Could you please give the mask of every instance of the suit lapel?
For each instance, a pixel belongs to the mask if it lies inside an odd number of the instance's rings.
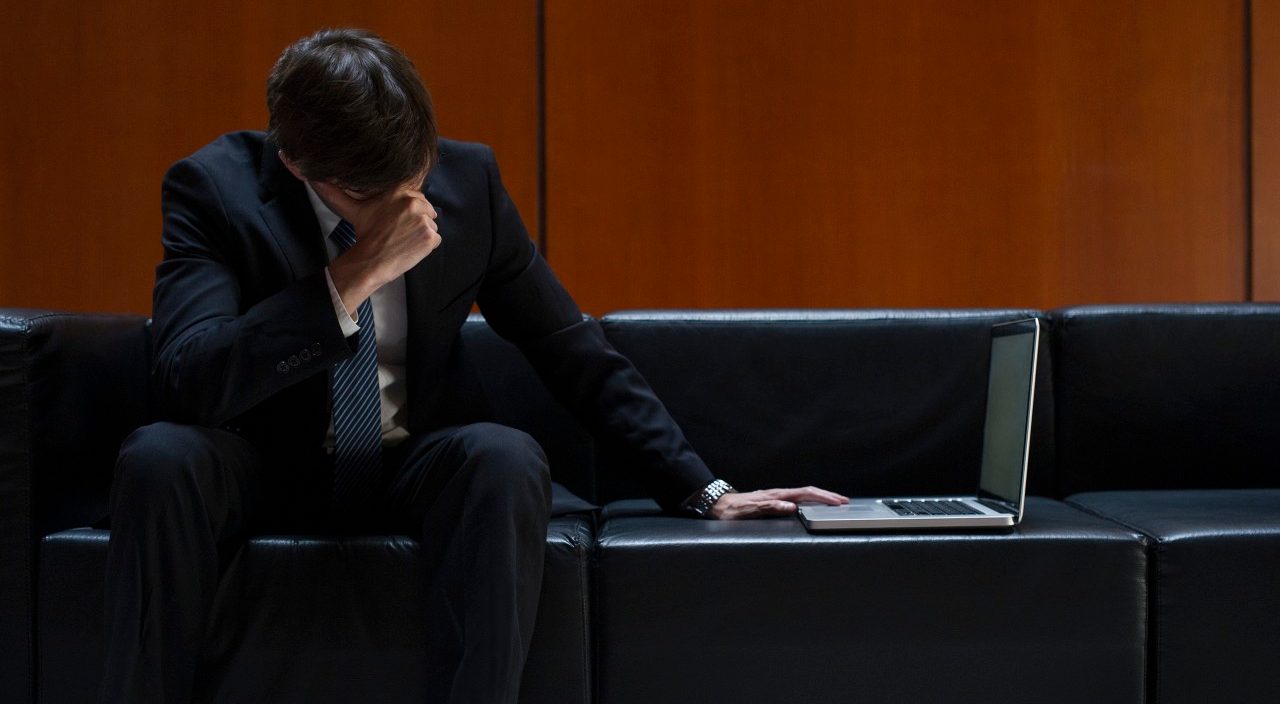
[[[434,385],[434,380],[429,378],[426,369],[438,366],[438,361],[430,359],[430,352],[436,348],[431,345],[432,339],[440,336],[434,325],[439,321],[436,314],[439,307],[440,289],[439,283],[445,270],[446,247],[443,241],[441,245],[421,262],[405,273],[405,281],[407,326],[406,357],[409,361],[406,368],[409,403],[409,426],[415,433],[425,426],[429,414],[414,401],[426,398],[427,389]],[[433,198],[430,177],[424,191],[429,201]],[[441,212],[437,222],[445,233],[445,213]]]
[[[441,303],[438,299],[441,293],[439,283],[444,280],[442,275],[446,270],[445,261],[448,257],[447,241],[443,239],[441,245],[422,261],[405,274],[409,320],[422,322],[433,316]],[[442,233],[447,233],[446,213],[440,212],[437,222]],[[432,188],[429,180],[423,191],[430,202],[432,198]]]
[[[278,158],[276,145],[269,141],[264,144],[260,174],[260,196],[263,202],[259,212],[281,253],[289,264],[295,280],[316,273],[328,263],[323,240],[319,235],[319,226],[302,182],[293,176]]]

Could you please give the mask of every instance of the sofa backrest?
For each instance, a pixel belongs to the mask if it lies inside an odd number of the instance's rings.
[[[1280,486],[1280,303],[1199,305],[1087,306],[1052,311],[1059,478],[1063,495],[1084,491],[1123,489],[1232,488]]]
[[[15,310],[0,310],[0,471],[5,476],[23,475],[32,492],[33,515],[24,520],[36,536],[67,528],[96,524],[105,518],[115,459],[121,442],[131,431],[155,419],[155,409],[150,384],[151,345],[148,320],[142,316]],[[457,352],[462,372],[479,380],[481,419],[503,423],[527,431],[541,442],[551,461],[553,478],[585,498],[593,496],[592,444],[589,435],[555,402],[517,349],[496,335],[480,316],[472,316],[464,325]]]
[[[87,525],[105,518],[114,462],[121,442],[132,430],[150,421],[148,320],[140,316],[14,310],[0,310],[0,406],[5,430],[0,435],[0,473],[28,473],[34,509],[31,526],[37,536],[62,528]]]
[[[608,337],[647,377],[714,472],[745,488],[815,483],[852,494],[965,491],[976,478],[989,329],[993,323],[1040,314],[1030,310],[807,311],[638,311],[607,315],[601,322]],[[1276,427],[1280,427],[1280,303],[1215,305],[1096,306],[1059,309],[1048,316],[1032,445],[1030,492],[1059,497],[1085,490],[1280,486]],[[8,490],[6,516],[39,534],[98,521],[104,514],[118,443],[132,430],[153,419],[148,389],[150,348],[147,321],[140,316],[0,309],[0,494]],[[642,485],[611,457],[599,457],[588,433],[552,398],[518,350],[492,332],[479,315],[469,318],[460,337],[460,357],[476,374],[486,418],[528,431],[548,450],[554,478],[581,496],[598,501],[644,496]],[[34,506],[34,515],[18,518],[17,506]]]
[[[991,325],[1040,313],[1029,310],[708,311],[617,312],[601,319],[607,336],[638,367],[715,473],[743,489],[812,484],[853,495],[906,494],[973,491],[978,479]],[[1042,367],[1035,414],[1030,491],[1040,493],[1053,486],[1052,409],[1048,365]],[[639,483],[611,458],[601,455],[598,488],[601,500],[643,496]],[[1046,345],[1042,344],[1041,365],[1047,365]]]

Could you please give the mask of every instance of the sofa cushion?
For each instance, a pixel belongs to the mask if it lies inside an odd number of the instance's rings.
[[[1153,570],[1152,650],[1154,701],[1169,704],[1215,701],[1251,701],[1261,693],[1280,691],[1280,671],[1275,661],[1280,649],[1280,489],[1260,490],[1204,490],[1105,492],[1079,494],[1067,499],[1072,504],[1136,529],[1152,538]]]
[[[420,663],[427,639],[422,599],[424,580],[416,542],[400,536],[329,539],[280,536],[254,538],[233,558],[216,599],[209,644],[199,677],[210,687],[208,701],[335,702],[426,702]],[[109,532],[75,528],[46,537],[40,546],[39,615],[40,700],[47,704],[96,701],[104,658],[103,581]],[[577,516],[554,517],[549,528],[542,596],[520,702],[588,702],[591,690],[587,612],[587,563],[592,537],[589,519]]]
[[[1280,486],[1280,463],[1276,462],[1277,430],[1280,426],[1280,304],[1093,306],[1053,311],[1054,394],[1056,401],[1059,495],[1118,489],[1251,488]]]
[[[600,704],[705,702],[1002,700],[1009,698],[1041,702],[1144,702],[1146,614],[1146,555],[1141,535],[1052,500],[1032,498],[1023,524],[1008,533],[809,535],[795,518],[722,522],[653,515],[653,507],[631,502],[611,507],[600,531],[593,619],[596,628]]]
[[[629,312],[609,315],[601,320],[609,340],[633,361],[661,398],[713,472],[742,489],[811,484],[852,494],[972,492],[978,483],[991,325],[1037,314],[1024,310],[868,310],[852,311]],[[1052,412],[1048,360],[1042,354],[1031,450],[1030,492],[1052,485]],[[646,495],[609,457],[602,455],[599,488],[602,502]]]

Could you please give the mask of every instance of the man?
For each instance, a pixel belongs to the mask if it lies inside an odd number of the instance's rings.
[[[664,508],[712,518],[738,518],[791,513],[798,499],[837,503],[845,498],[814,488],[737,493],[713,476],[634,368],[582,314],[533,248],[487,147],[438,139],[429,97],[407,57],[368,31],[321,31],[285,49],[268,79],[269,133],[228,133],[170,169],[163,186],[164,254],[154,285],[155,377],[165,421],[139,429],[122,446],[112,496],[112,530],[107,574],[108,654],[104,699],[109,702],[190,701],[197,662],[221,567],[250,531],[270,524],[311,529],[399,530],[420,539],[427,568],[428,625],[442,638],[468,641],[429,652],[425,666],[434,701],[515,702],[535,616],[552,495],[545,457],[535,441],[520,431],[477,420],[441,376],[474,301],[497,333],[517,344],[557,395],[602,439],[629,450]]]

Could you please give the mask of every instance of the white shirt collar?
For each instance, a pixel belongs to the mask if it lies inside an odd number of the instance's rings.
[[[317,220],[319,224],[321,236],[327,241],[333,231],[341,221],[341,217],[326,206],[308,182],[303,182]]]

